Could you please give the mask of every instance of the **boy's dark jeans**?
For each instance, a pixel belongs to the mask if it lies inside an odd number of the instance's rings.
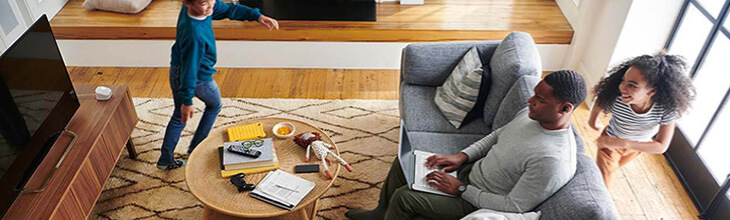
[[[172,116],[167,126],[161,150],[161,155],[156,165],[172,165],[174,162],[173,154],[179,140],[182,131],[186,124],[182,122],[180,110],[183,100],[178,94],[178,90],[180,85],[180,70],[179,66],[172,66],[170,70],[169,78],[174,100],[174,108]],[[190,153],[201,141],[207,137],[218,114],[221,110],[221,97],[219,88],[215,81],[198,81],[195,90],[195,96],[204,102],[206,106],[187,152]]]

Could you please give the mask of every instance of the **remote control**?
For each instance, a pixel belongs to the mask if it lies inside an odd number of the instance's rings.
[[[253,149],[248,149],[240,145],[232,145],[234,146],[229,146],[228,151],[234,153],[250,157],[254,158],[258,158],[261,154],[261,152]]]

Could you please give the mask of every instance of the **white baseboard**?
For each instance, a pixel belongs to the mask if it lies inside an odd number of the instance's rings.
[[[409,43],[353,42],[289,42],[267,41],[217,41],[218,61],[216,67],[231,68],[316,68],[339,69],[400,69],[401,50]],[[58,44],[67,66],[104,66],[127,67],[164,67],[169,65],[172,40],[58,40]],[[543,59],[543,69],[547,71],[561,69],[570,45],[537,45]]]

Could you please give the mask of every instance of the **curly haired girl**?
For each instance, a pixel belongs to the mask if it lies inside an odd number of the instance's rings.
[[[596,97],[589,121],[590,127],[596,130],[604,129],[601,135],[596,141],[598,147],[597,164],[602,173],[607,187],[611,186],[612,174],[642,152],[657,154],[664,153],[667,149],[674,133],[675,121],[689,108],[694,97],[694,89],[690,78],[686,75],[687,65],[681,56],[667,54],[661,52],[655,55],[642,55],[623,62],[610,70],[607,77],[601,80],[595,87],[593,92]],[[602,113],[611,113],[610,123],[604,128],[596,119]]]

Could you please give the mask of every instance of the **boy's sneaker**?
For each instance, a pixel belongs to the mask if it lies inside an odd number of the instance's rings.
[[[185,165],[185,161],[183,160],[175,160],[173,164],[169,165],[157,165],[157,168],[161,170],[170,170],[180,168],[184,166]]]

